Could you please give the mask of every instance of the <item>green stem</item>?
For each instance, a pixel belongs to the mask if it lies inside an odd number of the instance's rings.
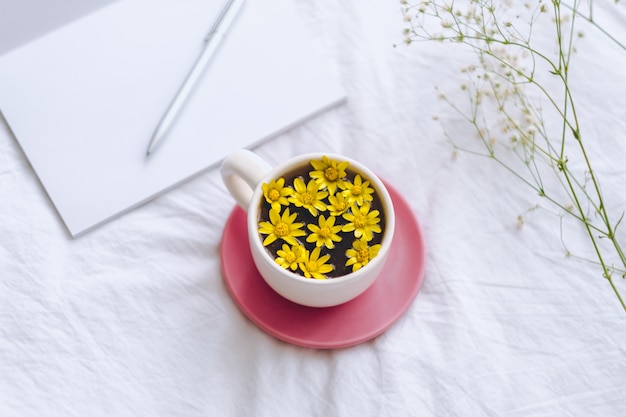
[[[579,122],[574,103],[575,102],[568,84],[569,60],[571,52],[571,46],[572,34],[570,34],[570,45],[567,53],[563,53],[561,31],[559,2],[554,2],[557,33],[560,61],[563,65],[563,70],[560,75],[565,89],[564,100],[564,109],[563,113],[567,115],[569,105],[571,105],[571,110],[574,122],[575,129],[573,132],[582,154],[592,182],[595,191],[600,202],[604,201],[602,197],[597,179],[592,167],[585,147],[581,137]],[[563,168],[562,173],[566,180],[574,199],[574,203],[578,211],[580,216],[584,219],[583,223],[591,241],[595,252],[601,265],[603,275],[609,282],[624,310],[626,311],[626,304],[619,293],[613,281],[603,256],[599,248],[595,237],[591,230],[590,224],[585,215],[576,191],[573,185],[570,177],[569,170]],[[599,203],[600,214],[607,229],[606,233],[616,247],[618,253],[622,253],[618,245],[604,204]],[[562,134],[562,149],[564,149],[565,139],[567,126],[564,122]],[[574,4],[574,10],[577,10],[577,1]],[[574,25],[574,21],[572,24],[572,32]]]
[[[597,30],[605,36],[620,48],[626,51],[626,45],[621,42],[605,29],[597,23],[593,17],[592,8],[593,2],[590,2],[590,11],[589,15],[585,15],[578,10],[578,7],[574,7],[567,5],[569,4],[562,3],[562,5],[570,10],[574,15],[579,17],[583,19],[593,26]]]

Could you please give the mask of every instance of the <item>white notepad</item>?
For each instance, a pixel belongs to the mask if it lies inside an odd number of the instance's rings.
[[[299,22],[290,0],[247,0],[237,20],[162,145],[146,159],[146,150],[153,130],[199,53],[208,29],[224,1],[170,0],[126,0],[113,3],[0,56],[0,110],[72,236],[77,236],[216,165],[231,151],[256,144],[346,99],[334,66]]]

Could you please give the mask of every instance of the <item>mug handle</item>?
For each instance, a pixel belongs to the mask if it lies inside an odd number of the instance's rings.
[[[264,160],[256,154],[246,149],[242,149],[232,153],[225,158],[221,166],[221,175],[224,182],[230,193],[235,199],[238,205],[243,209],[247,211],[250,204],[253,192],[260,183],[265,175],[271,170],[271,166]]]

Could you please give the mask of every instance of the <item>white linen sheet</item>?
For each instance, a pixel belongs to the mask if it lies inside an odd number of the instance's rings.
[[[6,128],[0,129],[0,416],[378,416],[626,416],[626,316],[596,265],[564,257],[559,218],[548,210],[534,209],[540,199],[491,161],[460,152],[455,155],[442,132],[441,123],[470,137],[474,133],[453,111],[440,102],[435,86],[458,95],[464,56],[440,44],[401,45],[405,25],[398,1],[297,1],[302,20],[338,64],[349,101],[257,147],[257,152],[272,163],[300,153],[319,151],[341,153],[365,163],[403,194],[423,228],[427,257],[424,285],[407,312],[381,336],[356,346],[337,350],[317,350],[287,344],[260,330],[240,312],[229,295],[220,272],[219,246],[225,223],[234,205],[215,169],[77,239],[70,238],[14,138]],[[576,66],[586,125],[595,139],[592,155],[612,208],[624,207],[624,95],[623,55],[612,53],[596,32],[579,39]],[[583,231],[569,226],[565,237],[570,249],[588,248]],[[616,22],[625,22],[624,6],[602,5],[601,10],[614,6]],[[600,64],[614,58],[614,65]]]

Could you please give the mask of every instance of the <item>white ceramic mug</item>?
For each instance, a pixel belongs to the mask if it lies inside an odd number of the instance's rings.
[[[273,167],[255,153],[242,149],[231,154],[224,161],[221,168],[222,178],[229,191],[236,201],[247,213],[248,240],[254,262],[260,274],[272,289],[284,297],[296,303],[313,307],[327,307],[342,304],[358,296],[371,286],[380,273],[387,258],[393,237],[395,225],[395,215],[391,198],[385,186],[377,176],[361,163],[340,155],[316,153],[300,155],[285,161]],[[380,227],[383,233],[378,237],[380,244],[377,254],[369,259],[361,257],[357,261],[355,255],[352,263],[360,263],[361,267],[353,272],[351,268],[343,265],[339,267],[351,269],[344,275],[322,279],[308,278],[285,266],[281,266],[263,244],[267,236],[259,234],[260,213],[264,204],[269,207],[264,195],[263,184],[267,185],[293,171],[301,169],[308,165],[313,172],[311,161],[324,161],[347,162],[352,176],[359,173],[362,183],[369,181],[369,191],[373,191],[380,208],[381,218]],[[359,240],[352,233],[343,233],[345,239]],[[329,211],[319,211],[318,215],[330,217]],[[289,206],[277,206],[282,215]],[[306,236],[297,236],[298,241],[305,242]],[[299,229],[311,233],[305,225]],[[327,252],[334,250],[321,246]],[[305,184],[311,179],[306,177]],[[352,249],[352,254],[358,252]],[[280,242],[290,246],[287,242]]]

